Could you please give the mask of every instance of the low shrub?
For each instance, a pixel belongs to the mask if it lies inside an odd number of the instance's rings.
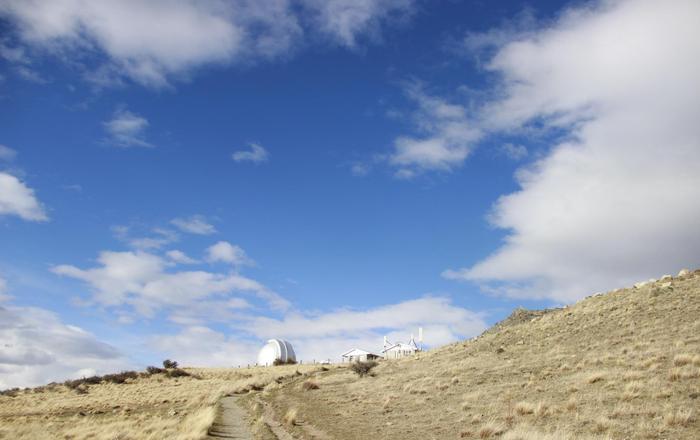
[[[162,362],[163,366],[163,368],[168,369],[174,369],[178,367],[178,363],[169,359],[167,359]]]
[[[371,370],[379,364],[375,361],[367,361],[363,362],[359,361],[354,363],[350,366],[351,370],[357,374],[361,377],[363,377],[370,374]]]
[[[117,384],[121,384],[125,383],[127,379],[135,379],[139,377],[139,373],[135,371],[124,371],[119,373],[113,374],[108,374],[103,376],[102,379],[106,382]]]
[[[158,374],[166,373],[167,371],[166,369],[153,366],[148,366],[146,369],[147,374],[151,375]]]
[[[172,378],[181,377],[185,377],[192,376],[188,372],[182,369],[178,368],[173,368],[175,369],[169,369],[165,371],[166,376]]]
[[[293,360],[290,359],[286,361],[280,359],[276,359],[273,361],[273,365],[275,366],[286,365],[293,365],[297,364],[297,362]]]
[[[0,390],[0,396],[16,397],[20,391],[20,388],[15,387],[15,388],[8,389],[4,390]]]

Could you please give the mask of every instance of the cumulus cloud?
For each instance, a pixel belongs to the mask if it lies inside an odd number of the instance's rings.
[[[257,317],[246,323],[245,330],[262,339],[275,338],[284,338],[293,341],[298,353],[306,359],[337,359],[341,350],[357,347],[375,351],[382,349],[383,336],[388,336],[390,340],[407,342],[411,333],[417,333],[418,327],[424,327],[427,346],[438,346],[476,335],[486,329],[486,325],[481,314],[453,305],[447,297],[425,297],[365,310],[340,310],[319,314],[291,313],[280,319],[265,317]]]
[[[29,221],[47,221],[48,217],[42,205],[35,196],[34,190],[30,188],[16,177],[10,174],[0,171],[0,216],[7,215],[13,215]]]
[[[170,221],[171,223],[183,232],[200,235],[209,235],[217,232],[216,228],[212,224],[208,223],[204,217],[200,215],[196,215],[188,218],[176,218]]]
[[[254,264],[252,260],[248,257],[243,249],[237,245],[233,245],[225,241],[220,241],[215,244],[207,248],[207,261],[212,262],[222,262],[229,263],[235,266]]]
[[[520,170],[516,176],[520,189],[497,200],[490,217],[492,224],[509,232],[502,246],[489,257],[469,267],[445,272],[447,278],[472,280],[483,284],[486,290],[510,296],[570,301],[582,296],[688,266],[700,266],[700,203],[700,125],[700,29],[696,23],[700,13],[700,4],[693,0],[669,2],[641,0],[604,2],[567,11],[556,22],[500,47],[486,67],[500,77],[501,98],[487,103],[481,111],[482,125],[491,131],[524,130],[535,124],[566,133],[565,138],[552,144],[547,156]]]
[[[425,297],[363,311],[351,310],[341,310],[316,316],[307,316],[300,314],[291,314],[281,320],[261,317],[256,319],[247,329],[256,335],[267,338],[282,334],[289,338],[322,337],[387,328],[409,328],[420,325],[441,324],[452,326],[453,334],[473,334],[485,327],[481,316],[468,310],[452,305],[449,299],[442,297]]]
[[[260,316],[240,316],[232,325],[240,332],[234,335],[227,335],[199,324],[188,325],[181,333],[174,335],[160,335],[151,339],[154,348],[175,359],[184,359],[186,363],[209,366],[222,365],[242,365],[255,363],[257,352],[268,338],[282,338],[291,341],[299,358],[307,361],[327,359],[339,361],[341,353],[347,349],[358,347],[377,352],[381,351],[384,335],[393,342],[402,341],[407,342],[412,332],[417,335],[418,327],[424,328],[426,346],[438,346],[476,335],[487,328],[481,315],[454,305],[449,299],[440,297],[424,297],[365,310],[343,310],[313,314],[298,312],[290,313],[279,319]]]
[[[92,291],[92,299],[95,303],[109,307],[129,306],[142,315],[150,318],[157,311],[163,309],[170,310],[185,309],[200,301],[215,299],[231,299],[242,293],[252,293],[262,299],[273,308],[282,309],[288,307],[288,302],[277,294],[258,282],[234,272],[180,271],[172,263],[157,255],[143,251],[125,252],[104,251],[99,254],[97,267],[82,269],[72,265],[59,265],[51,268],[53,273],[81,280],[88,284]]]
[[[444,99],[427,94],[421,85],[413,84],[406,87],[406,92],[409,98],[417,104],[418,109],[414,117],[417,129],[421,134],[417,136],[401,136],[394,140],[394,147],[388,158],[388,162],[397,168],[396,176],[400,178],[411,178],[427,171],[449,171],[463,164],[465,160],[472,150],[475,143],[482,135],[481,129],[471,122],[464,106],[452,103]]]
[[[122,354],[112,346],[101,341],[81,328],[63,323],[57,315],[44,309],[32,307],[12,307],[0,306],[0,363],[0,389],[40,385],[53,381],[61,381],[67,378],[77,378],[89,371],[93,374],[101,374],[128,368],[129,364]]]
[[[145,132],[150,123],[144,118],[125,109],[121,108],[116,110],[110,120],[103,122],[104,129],[108,134],[108,138],[104,140],[107,144],[122,148],[141,147],[150,148],[154,146],[145,140]]]
[[[180,333],[172,335],[155,335],[148,340],[151,348],[161,353],[166,357],[176,359],[183,365],[210,367],[215,366],[234,366],[245,365],[254,363],[260,346],[257,342],[229,336],[202,325],[186,326]]]
[[[284,56],[291,52],[306,33],[324,35],[345,46],[355,46],[359,34],[377,35],[381,23],[411,10],[411,0],[318,1],[314,0],[247,0],[228,2],[222,0],[178,1],[172,0],[101,2],[85,0],[10,0],[0,3],[0,14],[15,25],[18,37],[23,45],[36,50],[57,53],[66,59],[75,58],[85,64],[90,55],[99,54],[108,61],[87,71],[86,77],[102,85],[121,84],[123,77],[150,87],[167,87],[173,78],[185,78],[196,68],[207,65],[222,65],[234,62],[247,62]],[[21,48],[7,48],[10,54],[25,53]]]
[[[237,162],[248,162],[259,163],[267,161],[269,158],[269,154],[265,148],[260,145],[256,143],[249,143],[250,150],[243,150],[234,152],[232,155],[233,160]]]
[[[183,252],[179,250],[171,250],[166,252],[166,256],[171,260],[176,263],[185,264],[197,264],[199,261],[188,256]]]

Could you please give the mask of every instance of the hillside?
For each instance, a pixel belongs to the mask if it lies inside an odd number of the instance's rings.
[[[202,438],[215,418],[215,404],[221,396],[236,394],[238,403],[250,414],[247,421],[258,439],[303,438],[332,439],[389,438],[412,439],[495,438],[504,440],[626,438],[700,439],[700,270],[686,275],[590,297],[568,307],[538,312],[518,311],[477,338],[439,348],[410,359],[381,362],[368,377],[360,378],[344,366],[291,366],[243,369],[186,369],[196,377],[169,377],[159,374],[128,379],[123,383],[87,384],[80,390],[58,385],[0,395],[0,439],[87,438],[123,439]]]
[[[316,373],[313,379],[319,389],[305,391],[298,386],[304,379],[262,395],[280,415],[294,408],[303,423],[291,429],[300,436],[308,435],[308,425],[332,438],[342,439],[379,438],[427,439],[471,438],[536,439],[640,438],[697,439],[700,433],[700,270],[683,276],[587,298],[570,307],[532,314],[524,319],[522,310],[474,340],[450,345],[424,354],[417,358],[381,363],[375,370],[376,376],[359,379],[347,369]]]

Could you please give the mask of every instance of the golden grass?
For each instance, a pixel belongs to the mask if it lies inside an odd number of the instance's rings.
[[[690,364],[693,362],[693,355],[684,353],[685,354],[679,354],[675,356],[673,360],[673,364],[676,366],[681,366],[685,365]]]
[[[672,410],[665,414],[664,419],[665,424],[669,426],[680,426],[684,427],[688,426],[691,422],[695,421],[695,416],[693,410],[688,408],[682,408],[674,411]]]
[[[279,367],[240,369],[186,369],[197,377],[166,378],[158,375],[130,380],[123,384],[102,384],[83,387],[86,392],[79,394],[62,385],[56,385],[39,392],[28,390],[18,393],[16,397],[0,396],[0,439],[15,440],[25,440],[64,438],[73,440],[94,439],[167,439],[190,440],[203,438],[215,418],[215,406],[220,397],[262,387],[284,377],[296,377],[296,371],[308,372],[317,370],[312,366],[279,366]]]
[[[283,420],[285,424],[292,426],[296,424],[298,420],[298,411],[296,408],[292,408],[287,411],[284,416]]]
[[[496,420],[490,420],[485,424],[480,427],[477,432],[479,438],[485,439],[500,435],[504,433],[507,429],[505,425],[500,422]]]
[[[382,362],[375,368],[376,376],[360,380],[345,368],[319,373],[313,378],[319,385],[312,398],[295,384],[284,385],[263,397],[280,414],[293,407],[304,414],[304,425],[312,425],[334,439],[364,439],[370,431],[375,438],[399,438],[408,440],[464,438],[468,439],[491,438],[504,440],[662,438],[688,440],[700,438],[700,423],[694,413],[683,412],[678,408],[695,408],[700,400],[700,370],[696,361],[700,345],[700,271],[673,281],[673,288],[654,295],[654,284],[638,289],[622,289],[603,295],[588,298],[568,307],[544,313],[516,312],[514,320],[497,326],[477,338],[447,346],[406,359]],[[290,431],[304,436],[299,425]]]

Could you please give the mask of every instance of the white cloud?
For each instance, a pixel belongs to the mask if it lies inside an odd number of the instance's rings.
[[[312,21],[320,31],[330,36],[342,45],[349,47],[356,47],[358,37],[378,38],[380,34],[379,29],[382,22],[393,19],[400,21],[405,19],[412,14],[414,1],[410,0],[302,0],[303,5],[312,11]]]
[[[222,262],[229,263],[236,266],[254,264],[252,260],[248,257],[243,249],[236,245],[232,245],[225,241],[220,241],[215,244],[207,248],[207,260],[210,262]]]
[[[201,235],[209,235],[217,232],[216,228],[212,224],[208,223],[204,217],[200,215],[196,215],[189,218],[176,218],[170,221],[172,224],[184,232]]]
[[[150,250],[159,249],[180,239],[177,233],[171,230],[162,228],[154,228],[149,231],[152,235],[146,236],[138,236],[134,237],[131,233],[132,227],[121,225],[116,225],[111,228],[116,238],[126,243],[132,248],[140,250]]]
[[[185,328],[178,334],[170,335],[158,335],[150,338],[149,344],[153,349],[162,353],[164,357],[178,360],[179,364],[191,366],[244,366],[255,361],[260,344],[252,341],[241,340],[223,334],[201,325],[193,325]]]
[[[209,366],[242,365],[255,363],[257,352],[268,338],[280,338],[289,340],[294,346],[298,359],[306,361],[329,359],[339,362],[341,353],[350,348],[358,347],[378,352],[382,349],[383,337],[388,336],[391,341],[408,341],[412,332],[417,337],[418,326],[424,328],[426,346],[438,346],[476,335],[487,328],[481,315],[454,305],[447,298],[425,297],[366,310],[342,310],[319,314],[291,313],[280,319],[258,316],[240,316],[235,320],[228,320],[241,334],[227,335],[196,323],[184,321],[188,326],[181,333],[174,335],[160,335],[152,338],[151,343],[155,349],[186,364]]]
[[[403,178],[410,178],[427,171],[449,171],[463,164],[472,149],[475,142],[482,136],[482,131],[469,121],[466,109],[461,105],[450,103],[443,99],[426,94],[420,85],[413,84],[406,88],[407,96],[418,104],[418,111],[414,116],[416,128],[421,132],[421,136],[402,136],[395,139],[393,152],[388,156],[388,162],[397,168],[396,177]]]
[[[47,221],[48,218],[43,207],[34,194],[34,190],[30,188],[16,177],[10,174],[4,172],[0,172],[0,216],[5,215],[15,215],[25,220],[32,221]]]
[[[86,77],[102,85],[122,84],[124,77],[150,87],[167,87],[172,79],[186,78],[196,68],[208,65],[222,65],[288,56],[307,33],[325,35],[346,46],[355,46],[359,35],[378,36],[380,23],[400,18],[411,10],[411,0],[336,0],[328,1],[306,0],[246,0],[231,2],[220,0],[182,1],[168,0],[103,2],[84,0],[8,0],[0,4],[0,16],[11,20],[23,45],[34,50],[57,54],[66,59],[78,59],[83,65],[96,52],[108,60],[86,72]],[[23,47],[6,49],[11,56],[26,56]]]
[[[32,46],[56,49],[71,52],[75,50],[97,50],[106,54],[111,61],[111,67],[120,75],[146,85],[160,86],[167,85],[167,75],[182,73],[192,66],[209,63],[226,61],[238,51],[243,40],[243,29],[230,22],[228,18],[232,11],[224,2],[216,1],[186,2],[158,1],[146,2],[133,1],[115,2],[99,2],[75,0],[53,1],[14,1],[4,2],[1,10],[6,15],[12,17],[19,27],[21,39]]]
[[[13,161],[16,156],[16,151],[4,145],[0,144],[0,161]]]
[[[329,358],[338,360],[339,354],[343,351],[357,346],[365,349],[379,351],[382,347],[383,337],[387,335],[391,341],[401,340],[407,342],[412,332],[417,335],[418,326],[425,328],[425,341],[427,346],[438,346],[476,335],[486,329],[486,325],[481,315],[454,305],[447,298],[430,296],[366,310],[341,310],[313,315],[298,313],[291,313],[280,319],[265,317],[257,317],[246,323],[244,330],[263,340],[270,338],[282,338],[292,341],[299,355],[308,360],[315,359],[319,360]]]
[[[483,124],[491,130],[527,130],[531,123],[568,132],[568,139],[553,144],[548,155],[516,174],[520,190],[498,199],[491,216],[492,224],[509,232],[502,247],[489,257],[465,269],[445,272],[446,277],[478,281],[488,290],[517,297],[544,297],[567,302],[582,296],[688,266],[700,266],[700,203],[700,124],[700,29],[697,25],[700,3],[691,0],[670,2],[641,0],[607,2],[568,11],[555,24],[500,47],[487,67],[503,79],[499,87],[502,98],[488,103],[482,110]]]
[[[60,265],[50,268],[56,274],[82,280],[91,287],[93,302],[109,307],[130,306],[139,314],[149,317],[161,309],[186,309],[201,301],[216,299],[225,300],[236,298],[238,293],[253,293],[268,303],[272,308],[283,309],[289,306],[287,301],[260,283],[234,272],[181,271],[173,270],[171,263],[157,255],[143,251],[129,252],[102,251],[99,255],[98,260],[99,266],[85,270],[71,265]],[[241,308],[239,303],[231,303],[232,308]]]
[[[154,146],[145,140],[145,132],[150,123],[146,119],[127,110],[123,109],[117,109],[114,114],[112,119],[103,123],[105,129],[109,136],[105,141],[109,144],[114,146],[123,148],[138,147],[144,147],[149,148]]]
[[[129,363],[115,348],[97,339],[89,333],[77,327],[63,323],[56,314],[43,309],[31,307],[10,307],[0,306],[0,372],[0,389],[15,387],[35,386],[53,381],[60,381],[81,376],[87,368],[95,373],[101,374],[127,368]]]
[[[166,256],[174,262],[182,264],[197,264],[199,261],[188,256],[183,252],[179,250],[171,250],[166,252]]]
[[[234,152],[232,155],[233,160],[237,162],[242,162],[246,161],[248,162],[259,163],[267,161],[269,158],[269,154],[265,148],[260,145],[256,143],[249,143],[250,150],[248,151],[243,150]]]
[[[267,338],[283,335],[288,338],[329,337],[356,332],[362,332],[384,328],[397,329],[437,324],[451,325],[455,334],[472,334],[485,328],[481,316],[468,310],[452,305],[449,299],[442,297],[432,297],[428,296],[395,304],[362,311],[352,310],[340,310],[316,316],[307,316],[300,314],[291,314],[280,320],[262,317],[255,319],[253,323],[247,326],[247,330],[260,337]]]

